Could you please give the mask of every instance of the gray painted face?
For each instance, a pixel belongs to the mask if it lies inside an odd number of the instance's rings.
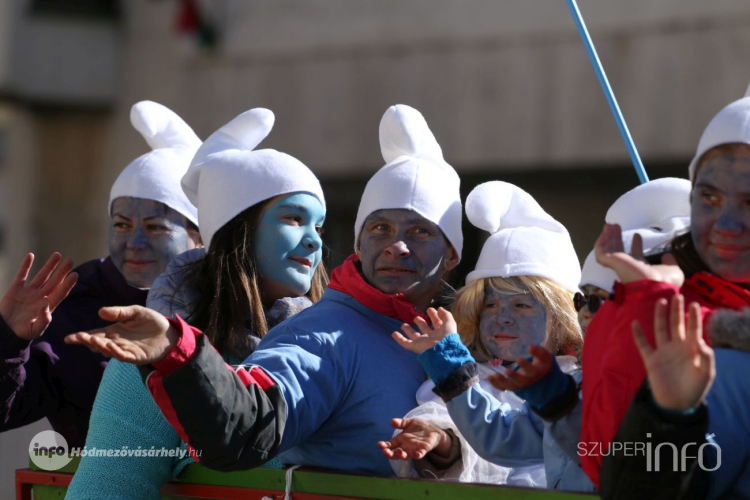
[[[738,156],[727,154],[710,157],[698,172],[691,202],[691,237],[698,253],[711,272],[729,281],[746,284],[750,283],[750,147],[747,156]]]
[[[150,288],[154,280],[162,273],[173,258],[183,252],[195,247],[186,227],[187,219],[181,214],[161,203],[151,200],[129,197],[120,197],[113,201],[108,244],[110,255],[114,264],[129,284],[139,288]]]
[[[411,210],[403,209],[386,209],[374,212],[365,220],[360,238],[360,257],[363,276],[368,283],[384,293],[390,294],[403,293],[414,305],[424,311],[441,285],[442,275],[457,264],[457,258],[453,257],[452,248],[437,225]]]
[[[537,301],[531,293],[517,294],[502,294],[488,287],[485,292],[484,302],[480,318],[480,339],[484,346],[496,357],[505,361],[515,361],[517,358],[527,356],[529,347],[533,345],[542,345],[546,339],[547,321],[547,311],[544,305]]]

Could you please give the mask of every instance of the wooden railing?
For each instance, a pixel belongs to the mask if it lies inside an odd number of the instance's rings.
[[[445,481],[366,476],[338,473],[308,468],[303,468],[292,472],[290,489],[293,500],[362,500],[371,499],[394,500],[499,500],[591,500],[597,497],[591,495],[536,489],[480,484],[455,483]],[[284,500],[287,474],[285,470],[260,468],[249,471],[224,473],[209,470],[198,465],[189,465],[176,481],[165,485],[161,491],[163,496],[168,497],[234,500]],[[54,472],[29,469],[16,470],[16,500],[32,500],[32,490],[34,500],[62,500],[80,460],[75,459],[62,469]]]

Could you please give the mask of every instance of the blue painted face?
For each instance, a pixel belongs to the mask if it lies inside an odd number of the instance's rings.
[[[373,212],[366,219],[361,232],[358,255],[361,262],[362,274],[368,283],[382,292],[389,294],[403,293],[413,304],[423,311],[429,306],[431,300],[439,289],[443,275],[458,264],[458,256],[437,225],[411,210],[403,209],[385,209]]]
[[[691,199],[691,234],[693,242],[699,255],[713,273],[731,282],[746,284],[750,283],[750,146],[747,155],[739,156],[727,154],[711,156],[698,171]]]
[[[181,214],[161,203],[151,200],[129,197],[122,197],[113,200],[108,245],[112,261],[128,283],[139,288],[150,288],[154,280],[162,273],[173,258],[183,252],[196,247],[200,240],[199,234],[188,231],[186,218]]]
[[[544,305],[537,301],[531,293],[517,294],[504,294],[487,287],[485,294],[483,307],[481,312],[479,328],[481,343],[496,357],[505,361],[514,361],[518,358],[528,356],[530,345],[543,345],[547,335],[547,311]]]
[[[254,245],[264,299],[270,305],[279,298],[302,296],[309,291],[314,273],[322,258],[322,228],[325,218],[325,209],[318,198],[310,194],[298,192],[279,196],[269,201],[261,214],[256,231]]]

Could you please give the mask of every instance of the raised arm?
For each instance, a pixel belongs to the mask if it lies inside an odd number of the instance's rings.
[[[57,357],[49,343],[32,344],[32,341],[42,336],[49,326],[54,311],[77,282],[77,273],[70,273],[73,263],[71,259],[62,260],[60,253],[54,253],[30,282],[26,282],[35,257],[29,253],[24,259],[11,285],[0,300],[0,399],[3,403],[0,409],[0,431],[16,428],[41,419],[60,406],[63,399],[62,391],[52,374]]]

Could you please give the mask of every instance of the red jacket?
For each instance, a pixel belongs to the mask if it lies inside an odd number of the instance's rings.
[[[654,345],[653,321],[656,301],[661,298],[669,299],[678,293],[677,287],[666,283],[644,280],[625,284],[617,283],[615,287],[615,300],[607,301],[597,314],[589,327],[584,344],[583,359],[583,421],[580,440],[587,450],[600,450],[607,455],[608,446],[624,417],[637,390],[646,377],[645,367],[632,337],[631,324],[635,319],[639,321],[650,343]],[[739,309],[750,306],[750,291],[708,273],[698,273],[687,279],[679,291],[685,298],[685,303],[698,302],[701,306],[704,328],[704,338],[708,341],[707,329],[710,316],[716,309],[725,308]],[[602,456],[597,453],[581,456],[581,466],[598,488]]]

